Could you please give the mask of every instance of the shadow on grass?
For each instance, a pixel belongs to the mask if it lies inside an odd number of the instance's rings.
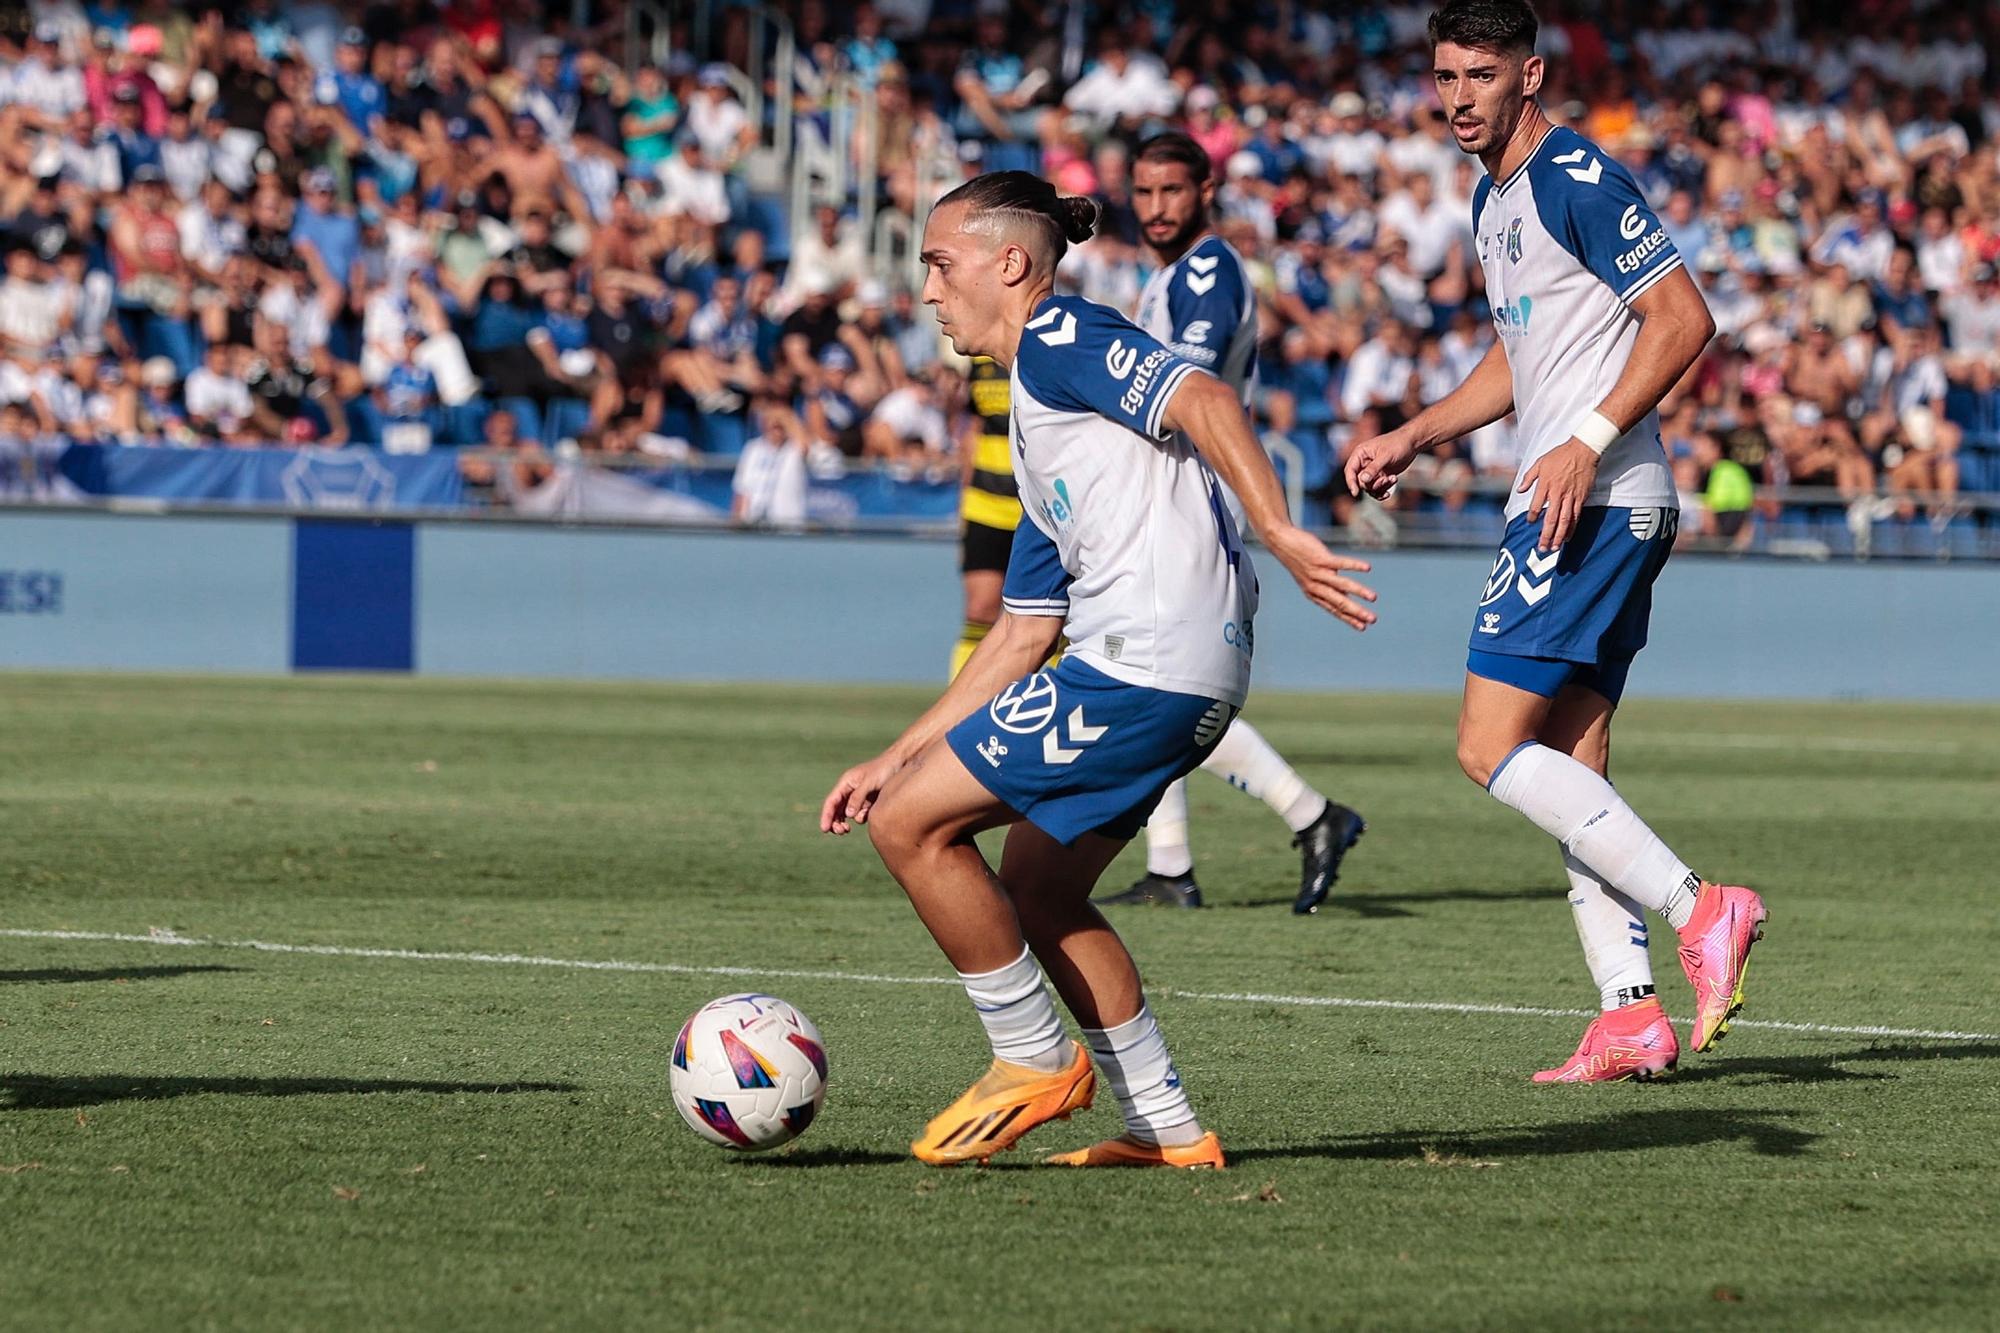
[[[123,969],[96,969],[62,968],[26,970],[0,970],[0,984],[26,984],[111,982],[159,979],[192,974],[243,972],[252,969],[219,965],[158,965]]]
[[[72,1109],[117,1102],[165,1100],[185,1096],[212,1095],[263,1097],[397,1093],[442,1094],[504,1094],[578,1091],[577,1084],[540,1082],[482,1083],[386,1079],[221,1077],[41,1076],[26,1074],[0,1074],[0,1110]]]
[[[1344,1136],[1316,1143],[1231,1151],[1231,1162],[1312,1157],[1357,1160],[1409,1160],[1446,1165],[1470,1164],[1485,1160],[1707,1146],[1741,1141],[1761,1156],[1797,1156],[1821,1136],[1783,1124],[1781,1117],[1797,1114],[1787,1111],[1692,1110],[1679,1108],[1624,1112],[1600,1119],[1470,1132],[1412,1130]]]
[[[1561,894],[1551,886],[1528,889],[1460,889],[1431,892],[1334,894],[1323,902],[1319,915],[1343,912],[1367,919],[1390,919],[1414,917],[1422,914],[1405,907],[1459,902],[1494,903],[1529,901],[1548,901],[1560,898]],[[1217,908],[1265,908],[1282,905],[1288,907],[1295,901],[1294,896],[1273,897],[1215,903]]]
[[[1850,1069],[1843,1066],[1866,1062],[1912,1062],[1977,1059],[2000,1059],[2000,1044],[1967,1043],[1929,1046],[1884,1044],[1842,1053],[1736,1060],[1724,1053],[1713,1062],[1691,1067],[1684,1063],[1673,1077],[1675,1082],[1738,1082],[1756,1084],[1815,1084],[1836,1082],[1893,1080],[1902,1076],[1894,1072]]]
[[[856,1166],[877,1166],[909,1164],[915,1161],[907,1152],[895,1153],[844,1147],[801,1148],[788,1153],[768,1153],[748,1155],[741,1159],[744,1164],[765,1167],[800,1168],[830,1168]]]

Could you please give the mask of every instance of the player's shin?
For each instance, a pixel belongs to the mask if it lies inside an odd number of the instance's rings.
[[[1565,851],[1564,862],[1570,885],[1569,901],[1588,969],[1599,991],[1602,1010],[1620,1009],[1655,994],[1649,958],[1647,928],[1639,905],[1606,884],[1574,856]]]
[[[1143,999],[1137,1016],[1109,1029],[1084,1029],[1082,1035],[1096,1065],[1116,1096],[1129,1136],[1140,1142],[1171,1147],[1197,1143],[1203,1136],[1157,1023]]]
[[[1218,742],[1202,767],[1266,803],[1297,834],[1308,827],[1326,810],[1327,799],[1298,774],[1255,729],[1238,717]]]
[[[1493,796],[1530,819],[1603,880],[1644,907],[1662,913],[1678,931],[1691,917],[1701,882],[1644,823],[1604,777],[1569,756],[1533,741],[1516,748],[1495,770],[1487,786]]]
[[[1013,962],[992,972],[958,975],[982,1022],[996,1059],[1046,1072],[1056,1072],[1070,1064],[1074,1049],[1065,1038],[1054,1004],[1037,962],[1025,945],[1020,956]]]

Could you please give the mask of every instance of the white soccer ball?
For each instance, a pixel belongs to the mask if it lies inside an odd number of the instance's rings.
[[[814,1023],[789,1003],[766,994],[739,994],[719,998],[700,1008],[682,1027],[674,1043],[669,1076],[674,1104],[690,1128],[713,1144],[736,1151],[755,1152],[781,1145],[806,1132],[824,1101],[827,1071],[825,1045]]]

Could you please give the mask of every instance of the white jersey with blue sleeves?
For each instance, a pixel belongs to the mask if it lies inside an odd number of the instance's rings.
[[[1226,241],[1209,232],[1175,261],[1152,273],[1143,288],[1137,310],[1137,324],[1176,354],[1211,372],[1237,391],[1247,410],[1251,402],[1257,370],[1257,299],[1239,255]],[[1240,500],[1225,484],[1221,492],[1240,533],[1247,524]]]
[[[1137,310],[1137,325],[1175,354],[1211,372],[1236,389],[1248,405],[1256,372],[1257,328],[1255,296],[1238,253],[1212,231],[1188,249],[1180,258],[1154,272],[1143,286]]]
[[[1473,193],[1474,230],[1493,318],[1510,365],[1523,456],[1506,517],[1526,512],[1530,497],[1518,491],[1520,480],[1539,457],[1567,442],[1583,419],[1607,398],[1627,365],[1641,322],[1629,305],[1683,262],[1627,170],[1574,130],[1558,127],[1547,133],[1526,162],[1501,183],[1484,176]],[[1649,413],[1604,453],[1588,505],[1676,508],[1678,503],[1656,413]]]
[[[1013,467],[1023,506],[1002,594],[1010,614],[1064,616],[1070,654],[1120,682],[1242,704],[1247,694],[1257,585],[1254,570],[1221,497],[1221,484],[1194,449],[1162,425],[1167,403],[1186,376],[1202,372],[1110,308],[1071,296],[1051,296],[1038,306],[1026,327],[1012,367]]]

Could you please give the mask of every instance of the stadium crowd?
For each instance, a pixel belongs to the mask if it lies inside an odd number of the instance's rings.
[[[210,446],[364,442],[405,450],[472,443],[521,454],[518,469],[468,454],[467,475],[481,484],[540,475],[539,452],[572,440],[585,455],[793,454],[822,475],[873,458],[902,476],[952,476],[970,422],[963,374],[911,293],[908,255],[882,255],[838,197],[787,223],[745,170],[765,135],[745,107],[746,69],[773,67],[750,9],[718,5],[699,61],[683,14],[662,64],[626,60],[623,8],[510,0],[265,1],[183,7],[156,0],[34,0],[0,14],[1,437]],[[1851,519],[1955,515],[1960,491],[2000,490],[2000,77],[1988,64],[2000,6],[1888,0],[1583,5],[1544,3],[1545,105],[1627,162],[1713,304],[1719,338],[1662,412],[1696,532],[1747,542],[1763,485],[1830,487]],[[1156,0],[1092,7],[989,0],[789,0],[797,57],[785,80],[798,130],[852,154],[886,209],[920,217],[925,195],[980,170],[1024,166],[1104,203],[1107,226],[1064,270],[1077,291],[1130,311],[1148,266],[1129,192],[1131,150],[1152,131],[1185,128],[1211,155],[1220,232],[1245,256],[1259,293],[1262,429],[1337,519],[1367,532],[1396,518],[1333,494],[1340,450],[1449,390],[1492,337],[1468,224],[1478,166],[1454,147],[1430,90],[1424,6]],[[1480,506],[1479,479],[1512,477],[1512,440],[1505,422],[1435,457],[1403,505]],[[875,135],[850,135],[858,100],[871,102]]]

